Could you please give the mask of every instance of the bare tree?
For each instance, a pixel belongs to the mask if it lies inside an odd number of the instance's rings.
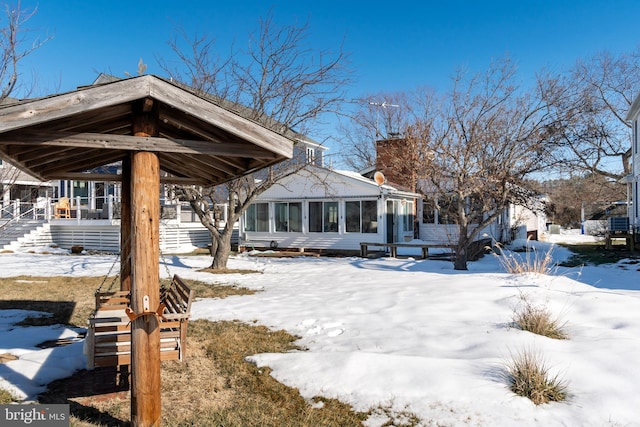
[[[19,64],[28,55],[43,44],[46,40],[42,41],[37,38],[29,40],[31,32],[26,26],[27,22],[36,14],[37,9],[22,9],[20,0],[15,4],[4,3],[0,6],[4,12],[4,19],[0,20],[0,105],[8,102],[11,96],[21,85]],[[3,200],[5,193],[9,192],[19,173],[17,169],[6,163],[0,157],[0,203]]]
[[[269,185],[273,185],[273,177],[269,176],[267,181],[257,182],[253,175],[239,178],[217,187],[192,187],[180,186],[176,188],[176,193],[181,199],[189,202],[192,208],[211,235],[213,260],[210,269],[222,269],[226,268],[231,249],[231,242],[235,225],[257,196]],[[221,205],[226,211],[224,226],[222,224],[223,214]]]
[[[432,97],[424,105],[430,108],[417,115],[415,123],[407,129],[407,140],[418,152],[420,168],[419,173],[425,194],[443,211],[448,208],[459,230],[456,246],[454,269],[466,270],[470,247],[479,233],[494,221],[509,204],[515,202],[526,203],[532,187],[529,177],[543,168],[548,157],[546,142],[549,138],[550,123],[553,119],[542,97],[542,88],[531,92],[522,91],[516,84],[516,68],[508,58],[494,63],[485,74],[472,76],[460,71],[455,77],[452,90],[437,102]]]
[[[407,94],[403,92],[395,93],[381,93],[368,95],[353,101],[355,107],[354,112],[348,115],[348,120],[340,125],[341,140],[342,148],[341,156],[344,162],[355,170],[362,170],[376,165],[376,141],[386,139],[401,137],[403,131],[407,126],[406,122],[410,108]]]
[[[298,140],[320,122],[325,114],[338,112],[344,100],[344,92],[350,81],[350,71],[347,67],[347,56],[340,47],[335,53],[327,50],[316,51],[305,45],[308,25],[297,26],[293,25],[276,26],[271,15],[261,21],[258,31],[251,35],[246,51],[234,52],[229,59],[220,59],[213,51],[215,43],[206,37],[194,37],[187,53],[176,43],[172,45],[178,56],[186,65],[186,77],[178,69],[165,69],[175,79],[194,86],[204,92],[212,91],[220,104],[264,125],[294,140]],[[279,165],[252,175],[235,180],[216,188],[181,187],[176,189],[177,194],[188,201],[212,236],[214,251],[212,268],[220,269],[226,267],[231,248],[231,241],[234,225],[256,197],[284,176],[305,165],[304,159],[295,158],[286,165]],[[226,204],[226,225],[222,228],[215,211],[220,204]]]
[[[606,51],[598,53],[589,58],[578,61],[567,74],[561,77],[554,76],[549,79],[545,96],[557,115],[556,144],[558,148],[556,155],[559,165],[573,173],[579,172],[602,175],[614,179],[619,179],[629,172],[628,156],[631,145],[630,125],[624,118],[640,88],[640,47],[634,51],[615,56]]]
[[[594,205],[609,206],[616,202],[624,201],[626,197],[626,188],[603,175],[593,174],[586,174],[559,179],[547,180],[539,183],[539,191],[547,195],[550,201],[546,207],[546,216],[555,224],[570,227],[580,227],[582,219],[582,205]]]
[[[260,20],[258,31],[250,36],[248,47],[244,54],[245,61],[236,59],[233,63],[231,79],[231,99],[239,104],[249,107],[255,119],[272,120],[275,125],[274,129],[284,133],[292,129],[305,136],[311,132],[312,126],[323,122],[323,116],[329,113],[338,113],[345,99],[345,92],[350,80],[348,57],[340,45],[337,50],[321,50],[317,51],[306,45],[306,38],[309,31],[308,22],[300,26],[292,25],[277,26],[274,22],[273,17],[270,13],[265,19]]]
[[[227,82],[231,71],[231,65],[235,54],[232,46],[227,56],[220,55],[217,51],[216,40],[206,35],[195,34],[192,38],[182,29],[178,29],[178,35],[169,42],[170,47],[177,57],[177,61],[171,62],[164,58],[157,58],[161,68],[173,78],[202,94],[215,96],[221,99],[229,98],[229,86]]]

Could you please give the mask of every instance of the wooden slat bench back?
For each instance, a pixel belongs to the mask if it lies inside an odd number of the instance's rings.
[[[131,329],[129,319],[125,313],[125,309],[129,307],[130,297],[128,292],[118,291],[116,292],[96,293],[96,310],[93,316],[89,320],[86,347],[88,370],[96,367],[128,365],[131,363]],[[164,305],[163,318],[159,317],[160,323],[160,338],[161,360],[183,360],[186,353],[186,335],[191,306],[194,298],[194,292],[179,276],[174,275],[169,286],[161,290],[160,301]]]

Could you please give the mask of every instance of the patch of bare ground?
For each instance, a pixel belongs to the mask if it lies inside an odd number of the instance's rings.
[[[237,322],[213,322],[198,320],[189,322],[187,344],[186,361],[163,361],[161,375],[162,426],[276,426],[280,427],[321,426],[331,427],[360,426],[368,414],[353,411],[350,406],[333,399],[317,398],[310,402],[302,398],[297,389],[285,386],[272,378],[269,369],[259,368],[246,361],[246,357],[258,353],[300,351],[293,343],[297,338],[283,331],[272,331],[265,327]],[[118,370],[114,367],[80,371],[70,377],[49,384],[48,391],[39,396],[40,403],[66,403],[70,405],[71,426],[85,427],[129,425],[131,407],[128,369]],[[22,277],[0,279],[0,308],[18,308],[53,313],[52,317],[32,319],[22,323],[62,323],[83,327],[94,306],[94,292],[104,278]],[[234,286],[187,281],[195,291],[197,298],[250,294],[254,291]]]
[[[4,354],[0,354],[0,364],[19,359],[17,357],[9,353],[2,353]]]

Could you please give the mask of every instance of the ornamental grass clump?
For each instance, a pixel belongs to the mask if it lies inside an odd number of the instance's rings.
[[[506,252],[500,247],[499,253],[494,253],[498,258],[501,265],[506,272],[513,274],[521,274],[527,273],[550,274],[554,266],[552,255],[553,246],[543,252],[539,252],[536,248],[527,246],[523,252]]]
[[[538,405],[551,402],[560,402],[566,400],[568,395],[567,388],[567,382],[557,375],[551,375],[542,358],[539,353],[530,350],[526,350],[517,354],[507,364],[507,369],[509,386],[511,391],[520,396],[529,398],[534,404]]]
[[[535,334],[555,339],[568,339],[568,335],[565,330],[566,322],[562,322],[556,317],[552,315],[546,306],[537,306],[530,302],[526,297],[522,297],[522,303],[514,310],[513,317],[514,324],[521,330],[531,332]]]
[[[0,404],[8,404],[12,403],[17,400],[16,399],[9,391],[2,389],[0,389]]]

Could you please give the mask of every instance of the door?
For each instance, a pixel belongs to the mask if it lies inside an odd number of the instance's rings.
[[[396,224],[397,216],[395,212],[395,203],[391,200],[387,200],[386,203],[386,214],[385,212],[386,220],[385,226],[386,230],[386,243],[392,243],[396,242],[397,235],[396,230]]]

